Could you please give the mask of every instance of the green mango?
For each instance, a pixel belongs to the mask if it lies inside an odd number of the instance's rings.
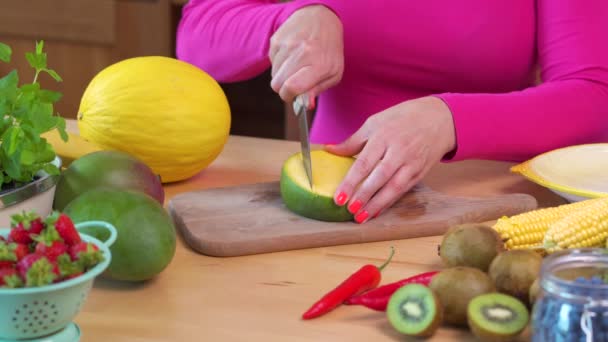
[[[159,178],[150,167],[138,159],[124,152],[104,150],[87,154],[73,161],[67,169],[63,171],[56,187],[53,206],[55,210],[62,211],[74,198],[87,191],[99,187],[108,187],[141,191],[153,197],[162,205],[164,201],[164,189]]]
[[[162,272],[170,263],[175,254],[176,246],[176,231],[172,220],[166,211],[158,202],[148,195],[135,191],[110,188],[95,188],[77,197],[67,205],[64,211],[75,223],[97,220],[105,221],[115,226],[118,234],[115,242],[110,248],[112,260],[104,276],[111,279],[126,281],[142,281],[150,279]],[[92,227],[81,231],[104,241],[108,236],[107,230],[100,227]]]

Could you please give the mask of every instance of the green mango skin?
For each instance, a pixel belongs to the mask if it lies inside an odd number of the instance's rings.
[[[287,208],[295,213],[305,217],[322,221],[333,222],[337,222],[352,221],[353,215],[347,210],[346,206],[340,206],[336,205],[332,197],[322,196],[302,187],[294,182],[289,175],[285,167],[282,170],[280,181],[280,191],[283,201]]]
[[[55,210],[61,211],[75,198],[87,191],[99,187],[110,187],[121,189],[141,191],[153,197],[162,205],[164,201],[164,190],[160,179],[145,163],[126,153],[118,151],[96,151],[83,156],[72,162],[68,168],[63,171],[56,187],[53,206]]]
[[[109,188],[96,188],[79,196],[68,204],[64,211],[75,223],[94,220],[106,221],[114,225],[118,233],[117,240],[110,248],[112,255],[112,260],[104,276],[111,279],[125,281],[142,281],[150,279],[162,272],[170,263],[175,254],[176,246],[176,231],[172,220],[163,207],[151,197],[141,192],[121,190]],[[104,241],[108,235],[104,228],[93,228],[82,231]]]

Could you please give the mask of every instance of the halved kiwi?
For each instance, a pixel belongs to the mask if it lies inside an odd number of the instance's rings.
[[[410,284],[402,287],[392,295],[387,305],[387,317],[392,326],[400,333],[413,336],[427,337],[433,335],[441,323],[442,319],[441,307],[438,298],[430,288],[419,284]]]
[[[512,296],[500,293],[488,293],[476,297],[468,304],[467,317],[469,326],[474,335],[478,338],[485,341],[509,341],[518,336],[526,327],[529,321],[529,313],[524,303]]]

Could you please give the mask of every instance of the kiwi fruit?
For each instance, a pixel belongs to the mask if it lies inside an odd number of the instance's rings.
[[[542,257],[534,251],[521,249],[522,250],[512,250],[501,253],[491,262],[488,273],[494,282],[498,292],[509,294],[519,299],[525,303],[529,303],[529,294],[531,285],[539,275],[542,262]]]
[[[477,338],[483,341],[508,341],[512,340],[520,334],[526,327],[529,321],[529,313],[525,305],[521,301],[514,297],[500,293],[489,293],[478,296],[471,300],[468,306],[467,313],[468,324],[470,329]]]
[[[390,297],[386,311],[389,322],[400,333],[411,336],[426,337],[432,336],[441,324],[442,320],[442,313],[438,298],[434,292],[429,288],[423,285],[417,284],[410,284],[404,286],[399,289]]]
[[[490,227],[482,224],[473,223],[453,226],[443,236],[439,249],[439,255],[444,263],[447,267],[462,266],[467,266],[477,268],[485,272],[487,271],[491,262],[497,255],[505,250],[504,244],[496,231]]]
[[[479,295],[495,291],[495,286],[492,280],[487,274],[476,268],[461,266],[445,269],[436,274],[431,281],[429,286],[438,296],[443,309],[443,319],[446,323],[459,326],[466,326],[467,322],[467,307],[471,299]]]
[[[529,302],[530,306],[532,306],[538,298],[540,290],[539,278],[536,278],[530,287],[529,292]]]

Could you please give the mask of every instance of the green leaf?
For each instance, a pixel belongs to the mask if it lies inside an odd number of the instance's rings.
[[[43,170],[47,173],[51,175],[59,175],[60,173],[60,171],[58,167],[51,163],[48,163],[43,166]]]
[[[0,61],[6,62],[6,63],[10,62],[12,53],[12,49],[7,45],[3,43],[0,42]]]
[[[2,136],[6,130],[11,124],[13,120],[10,116],[6,116],[0,120],[0,136]],[[0,166],[0,171],[1,169],[1,164]]]
[[[52,145],[45,141],[43,143],[41,140],[41,148],[37,150],[38,156],[37,162],[42,163],[48,163],[54,160],[56,156],[56,154],[54,150],[53,149]]]
[[[33,263],[31,267],[27,270],[26,277],[26,287],[35,287],[47,285],[52,283],[58,277],[53,271],[53,265],[45,258],[41,258]]]
[[[37,54],[31,53],[27,52],[29,53],[26,53],[26,58],[30,66],[38,71],[39,70],[43,70],[47,68],[47,57],[46,53]]]
[[[42,40],[43,41],[36,42],[36,54],[42,54],[43,49],[44,45],[44,41]]]
[[[9,88],[13,89],[17,89],[17,87],[19,79],[17,70],[12,70],[11,72],[4,77],[0,79],[0,90],[8,89]]]
[[[23,123],[22,122],[21,127],[24,133],[26,139],[29,140],[29,143],[35,145],[40,143],[41,139],[40,135],[36,132],[34,128],[28,123]]]
[[[7,175],[9,181],[14,180],[20,180],[22,177],[22,173],[20,165],[20,155],[16,154],[11,157],[9,157],[3,154],[1,159],[3,168]]]
[[[33,102],[31,107],[28,112],[24,115],[22,120],[24,124],[28,124],[32,126],[37,134],[41,134],[50,130],[54,128],[57,124],[57,118],[53,114],[53,108],[52,104],[46,103],[37,102]]]
[[[0,79],[0,97],[12,104],[15,99],[19,90],[18,89],[18,84],[19,78],[18,73],[15,69],[8,74],[4,77]]]
[[[38,94],[38,98],[41,102],[50,103],[54,103],[60,100],[62,96],[62,94],[61,93],[48,90],[41,90]]]
[[[23,282],[20,276],[16,275],[17,274],[14,274],[4,277],[5,285],[3,285],[7,288],[20,288],[24,286]]]
[[[62,79],[57,72],[51,69],[46,69],[42,70],[44,71],[51,76],[54,80],[58,82],[62,82],[63,81]]]
[[[22,152],[21,157],[21,164],[24,165],[29,166],[33,165],[36,160],[36,155],[33,151],[26,149],[25,148]]]
[[[69,138],[68,134],[66,130],[66,124],[65,119],[59,116],[58,115],[57,129],[60,135],[61,139],[65,142],[67,142]]]
[[[25,94],[30,94],[37,95],[37,94],[40,90],[40,84],[38,83],[34,83],[32,84],[25,84],[20,87],[21,91]]]
[[[24,135],[23,131],[20,126],[12,126],[3,134],[2,139],[2,148],[6,154],[9,158],[16,154],[22,144],[23,140],[22,140]]]

